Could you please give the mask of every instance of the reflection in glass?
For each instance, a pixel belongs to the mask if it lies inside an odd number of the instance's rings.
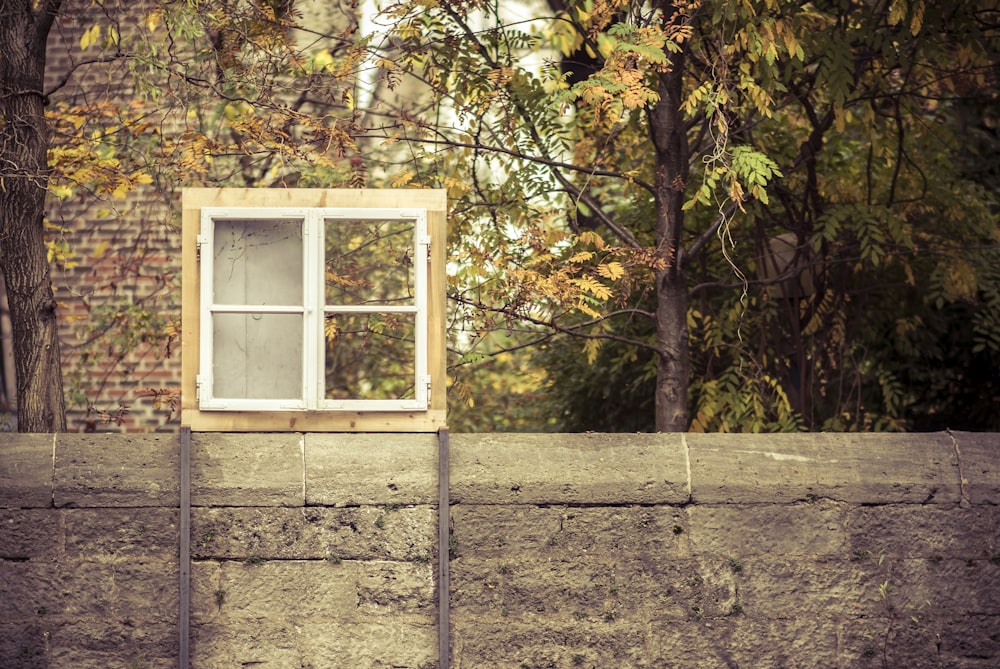
[[[327,313],[325,323],[326,345],[325,376],[326,380],[325,399],[395,399],[412,398],[415,373],[415,314],[411,313]]]
[[[246,314],[218,313],[213,315],[213,356],[214,396],[218,398],[249,399],[298,399],[302,397],[302,366],[303,318],[301,314]]]
[[[215,220],[214,225],[213,273],[214,299],[216,304],[242,305],[301,305],[303,298],[302,278],[303,274],[302,221],[282,219],[252,219],[248,220]]]
[[[327,219],[325,223],[326,244],[325,265],[326,305],[371,305],[394,306],[415,304],[413,249],[415,224],[413,220],[373,220]]]

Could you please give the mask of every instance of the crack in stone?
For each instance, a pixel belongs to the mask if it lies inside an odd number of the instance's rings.
[[[957,464],[959,477],[961,498],[960,508],[967,509],[971,507],[971,501],[968,490],[968,482],[964,475],[961,454],[959,444],[957,439],[951,430],[947,429],[946,431],[952,442]]]

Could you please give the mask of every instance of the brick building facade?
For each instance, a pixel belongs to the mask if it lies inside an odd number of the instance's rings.
[[[58,122],[54,122],[53,147],[65,146],[70,135],[101,132],[104,147],[115,146],[114,134],[126,119],[146,121],[154,149],[143,154],[140,145],[144,138],[121,133],[122,172],[147,175],[124,194],[102,189],[100,178],[74,184],[73,174],[61,175],[67,189],[52,188],[46,213],[53,284],[58,303],[63,376],[67,405],[67,424],[69,431],[174,431],[179,427],[180,351],[180,190],[187,185],[248,186],[245,175],[234,174],[230,180],[214,174],[208,183],[196,173],[171,179],[153,162],[166,153],[163,146],[183,146],[189,108],[184,100],[156,100],[156,92],[135,95],[139,84],[132,78],[132,54],[107,46],[114,35],[140,31],[157,36],[165,34],[154,1],[92,3],[87,0],[67,0],[49,36],[45,91],[53,115],[78,116],[80,125],[63,136]],[[5,304],[0,301],[0,430],[16,429],[15,391],[10,326]],[[309,17],[311,49],[322,43],[319,36],[352,19],[353,8],[347,3],[301,0],[294,6]],[[93,163],[99,149],[80,160]]]

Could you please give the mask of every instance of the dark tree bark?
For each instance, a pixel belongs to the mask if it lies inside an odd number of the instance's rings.
[[[672,54],[670,70],[659,75],[658,86],[659,99],[649,114],[651,139],[655,150],[655,170],[656,227],[659,256],[667,265],[656,275],[656,293],[657,297],[656,320],[658,359],[655,404],[655,424],[658,432],[686,431],[689,426],[688,393],[690,369],[687,321],[688,289],[682,254],[684,215],[682,207],[688,172],[689,150],[681,107],[684,54]]]
[[[18,429],[22,432],[65,432],[66,426],[55,303],[43,230],[49,136],[44,114],[44,78],[47,36],[62,0],[46,0],[37,4],[31,0],[0,0],[0,270],[5,276],[14,340],[15,369],[17,381]]]

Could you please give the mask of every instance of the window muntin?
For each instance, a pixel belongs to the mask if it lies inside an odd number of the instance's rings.
[[[426,276],[428,245],[426,209],[299,209],[206,207],[201,209],[201,287],[202,335],[198,403],[202,410],[352,410],[407,411],[428,408]]]

